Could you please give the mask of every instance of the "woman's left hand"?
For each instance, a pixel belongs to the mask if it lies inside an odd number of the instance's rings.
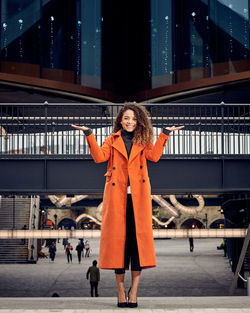
[[[177,127],[173,126],[171,127],[166,127],[166,129],[172,132],[175,131],[179,130],[185,127],[183,126],[179,126]]]

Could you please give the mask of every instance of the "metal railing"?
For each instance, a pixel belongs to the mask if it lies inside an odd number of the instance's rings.
[[[72,129],[71,124],[84,125],[91,128],[101,146],[105,138],[111,133],[115,117],[122,104],[77,104],[73,103],[67,104],[9,104],[2,103],[0,107],[0,158],[10,157],[15,158],[22,157],[43,156],[58,157],[63,156],[85,158],[90,158],[90,153],[83,132]],[[169,104],[144,104],[149,111],[156,138],[165,126],[184,125],[184,129],[172,134],[162,157],[193,157],[197,158],[208,157],[234,156],[241,157],[250,156],[250,104]]]

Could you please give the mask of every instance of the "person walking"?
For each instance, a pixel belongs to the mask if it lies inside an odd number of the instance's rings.
[[[71,262],[72,264],[72,255],[71,250],[72,252],[73,248],[70,243],[69,241],[66,247],[65,252],[65,253],[67,257],[67,262],[69,263]]]
[[[54,262],[55,257],[56,253],[56,246],[54,241],[53,240],[49,248],[49,253],[51,262]]]
[[[222,244],[224,253],[224,257],[228,256],[227,255],[227,238],[223,238]]]
[[[83,247],[80,240],[79,241],[76,247],[76,248],[78,259],[79,265],[81,263],[81,259],[82,255]]]
[[[95,292],[95,297],[97,297],[99,296],[98,291],[98,284],[100,280],[100,272],[98,267],[97,266],[97,262],[95,259],[92,263],[92,266],[88,268],[86,275],[87,280],[88,280],[90,275],[91,296],[92,298],[94,295],[94,290]]]
[[[189,237],[189,240],[190,252],[193,252],[194,247],[193,238],[191,237]]]
[[[27,225],[25,225],[27,224],[23,225],[22,230],[27,230]],[[26,241],[25,239],[22,239],[22,243],[23,245],[27,242]]]
[[[84,251],[85,247],[84,240],[85,239],[81,238],[79,239],[83,248],[82,256],[84,259]]]
[[[63,238],[62,245],[63,243],[64,249],[65,250],[68,243],[68,239],[67,238]]]
[[[90,255],[90,245],[88,240],[86,240],[84,245],[85,249],[85,257],[89,257]]]
[[[153,130],[147,110],[141,105],[129,102],[124,104],[117,114],[114,124],[113,130],[109,137],[105,139],[101,147],[98,144],[94,135],[90,129],[84,126],[71,125],[76,129],[84,132],[92,157],[96,163],[104,162],[108,161],[103,199],[102,218],[99,261],[99,268],[106,269],[115,270],[118,293],[117,307],[137,307],[137,293],[141,270],[157,266],[156,265],[152,226],[152,209],[151,190],[147,167],[147,160],[156,162],[160,159],[171,132],[176,131],[183,128],[184,126],[174,127],[165,127],[153,145]],[[131,286],[126,297],[124,285],[125,271],[129,269],[129,263],[131,266]]]

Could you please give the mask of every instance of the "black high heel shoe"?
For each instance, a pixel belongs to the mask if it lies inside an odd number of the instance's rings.
[[[117,307],[123,308],[127,307],[127,302],[119,302],[119,298],[118,296],[117,303]],[[124,290],[125,298],[126,300],[126,293]]]
[[[129,302],[129,295],[131,290],[131,286],[128,292],[128,296],[127,307],[131,308],[135,308],[138,306],[137,299],[136,302]]]

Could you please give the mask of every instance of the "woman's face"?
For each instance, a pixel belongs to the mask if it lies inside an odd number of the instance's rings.
[[[133,110],[127,109],[123,114],[121,122],[122,127],[125,131],[129,132],[133,132],[137,126],[137,120],[135,114]]]

